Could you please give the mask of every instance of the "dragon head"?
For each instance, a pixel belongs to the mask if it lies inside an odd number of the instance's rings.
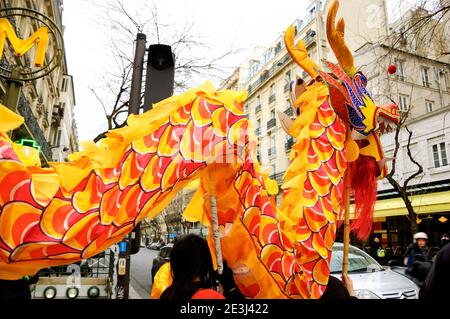
[[[307,83],[302,79],[298,78],[290,83],[291,103],[295,115],[299,115],[301,111],[298,98],[317,82],[322,82],[328,87],[330,103],[337,114],[346,124],[352,138],[359,145],[353,151],[359,151],[359,155],[373,157],[377,163],[378,168],[377,177],[382,178],[387,174],[386,160],[383,154],[379,134],[386,132],[399,123],[399,114],[397,105],[393,103],[386,105],[377,105],[374,101],[372,95],[367,88],[367,77],[354,66],[353,56],[345,42],[344,36],[345,22],[342,18],[335,24],[336,14],[340,3],[336,0],[331,4],[327,17],[326,28],[328,41],[338,61],[339,65],[324,61],[330,72],[325,72],[309,57],[304,43],[300,40],[296,46],[294,45],[295,27],[291,26],[285,31],[285,42],[287,50],[296,63],[308,73],[312,79]],[[281,120],[284,129],[288,132],[290,124],[294,123],[284,116]],[[358,158],[357,154],[352,158]]]

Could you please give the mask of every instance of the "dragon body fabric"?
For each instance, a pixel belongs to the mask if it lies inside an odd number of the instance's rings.
[[[329,275],[329,263],[336,232],[338,216],[343,208],[347,185],[355,190],[356,214],[373,210],[373,202],[359,204],[360,195],[374,192],[357,181],[373,188],[376,177],[383,177],[384,161],[377,133],[379,122],[398,119],[395,106],[376,107],[365,89],[365,77],[348,64],[349,59],[337,59],[348,62],[340,66],[329,63],[331,73],[322,72],[309,58],[303,44],[293,47],[294,28],[288,28],[285,37],[286,46],[293,59],[309,73],[313,80],[301,87],[298,81],[291,86],[294,109],[299,116],[289,124],[287,130],[295,139],[290,156],[290,163],[282,183],[283,195],[280,207],[276,205],[274,197],[279,191],[276,182],[269,179],[257,161],[256,151],[257,139],[243,109],[246,93],[225,90],[218,91],[208,82],[179,96],[175,96],[155,104],[153,109],[143,114],[130,116],[126,127],[110,131],[100,143],[85,143],[83,152],[72,154],[68,163],[50,163],[50,168],[39,167],[37,154],[32,149],[12,143],[6,132],[22,124],[22,118],[0,105],[0,279],[18,279],[50,266],[70,264],[97,254],[120,240],[145,218],[154,218],[184,187],[197,187],[196,191],[184,214],[185,219],[211,225],[210,195],[216,198],[222,253],[241,292],[248,298],[319,298],[325,290]],[[329,14],[329,41],[333,48],[334,17],[338,8],[335,1]],[[216,263],[212,232],[208,232],[210,249]],[[357,178],[347,171],[355,171],[369,176]],[[357,219],[355,228],[362,228]]]

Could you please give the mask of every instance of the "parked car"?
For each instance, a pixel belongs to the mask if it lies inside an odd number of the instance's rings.
[[[170,261],[170,254],[172,250],[173,246],[173,244],[168,244],[160,249],[159,253],[157,257],[153,259],[151,272],[152,284],[154,280],[155,276],[160,267],[165,263]]]
[[[406,277],[388,268],[384,268],[373,258],[369,254],[351,245],[349,247],[348,273],[353,282],[356,295],[359,299],[418,299],[418,289],[416,284]],[[335,243],[330,264],[330,271],[332,275],[340,279],[341,278],[343,257],[343,243]]]
[[[155,250],[159,250],[166,245],[165,243],[161,241],[162,242],[154,242],[147,246],[147,248]]]

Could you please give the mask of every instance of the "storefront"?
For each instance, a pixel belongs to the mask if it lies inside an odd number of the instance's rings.
[[[412,241],[412,235],[410,227],[410,222],[407,210],[403,201],[400,197],[377,200],[374,208],[373,225],[373,229],[372,234],[368,240],[364,241],[359,241],[351,235],[352,243],[369,252],[374,237],[380,238],[382,246],[385,248],[388,256],[398,258],[403,257],[407,247]],[[416,222],[419,227],[419,231],[426,232],[429,238],[429,247],[439,246],[439,241],[443,233],[450,233],[450,190],[409,196],[415,211],[418,215]],[[342,228],[338,231],[337,241],[342,240]],[[350,210],[350,216],[352,219],[354,207],[352,204]]]

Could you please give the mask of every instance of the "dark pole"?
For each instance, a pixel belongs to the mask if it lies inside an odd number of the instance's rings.
[[[139,114],[139,112],[141,101],[141,95],[142,79],[143,71],[144,57],[146,49],[146,35],[142,33],[138,33],[136,40],[136,48],[134,61],[133,66],[133,70],[131,86],[130,93],[129,110],[128,114]]]
[[[130,254],[138,252],[140,243],[140,222],[133,230],[132,232],[125,237],[119,245],[119,257],[117,273],[117,299],[129,299],[130,272],[131,260]],[[139,112],[141,101],[141,94],[142,80],[144,57],[146,49],[146,35],[138,32],[136,40],[136,47],[133,67],[133,71],[130,92],[129,109],[128,114],[139,114]]]
[[[17,112],[17,107],[23,84],[23,82],[19,80],[12,80],[18,78],[20,74],[18,69],[14,68],[12,71],[12,75],[11,76],[13,79],[6,80],[7,84],[6,96],[4,101],[4,105],[10,109],[15,112]]]

